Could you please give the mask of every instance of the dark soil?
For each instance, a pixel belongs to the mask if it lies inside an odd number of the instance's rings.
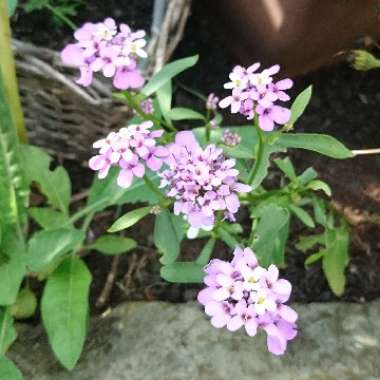
[[[304,151],[291,152],[300,172],[308,166],[313,166],[332,187],[334,203],[341,208],[352,223],[350,252],[351,260],[347,270],[347,284],[345,293],[339,300],[361,302],[380,297],[380,158],[373,156],[358,157],[348,161],[337,161]],[[380,147],[380,70],[359,74],[343,63],[340,67],[330,67],[296,79],[295,94],[311,83],[314,87],[313,99],[304,116],[297,126],[297,131],[326,133],[336,137],[353,150]],[[194,299],[198,287],[169,284],[159,278],[159,256],[152,244],[152,219],[149,218],[128,233],[139,241],[139,248],[120,258],[115,285],[106,304],[101,309],[114,305],[124,300],[164,300],[179,302]],[[200,53],[200,64],[180,78],[181,83],[205,93],[213,91],[223,96],[222,86],[232,65],[236,63],[218,37],[217,30],[212,31],[208,21],[202,15],[201,9],[196,8],[188,24],[185,37],[174,55],[180,57]],[[294,248],[298,235],[308,233],[294,222],[287,254],[287,267],[283,269],[283,276],[289,279],[294,286],[293,301],[305,302],[337,300],[329,289],[319,263],[306,270],[304,266],[305,255]],[[116,1],[105,2],[97,1],[89,2],[74,21],[78,24],[87,19],[100,19],[106,15],[111,15],[136,27],[149,29],[152,2],[133,0],[121,9]],[[40,44],[60,49],[71,32],[64,28],[56,29],[52,23],[43,30],[35,31],[35,25],[39,25],[39,21],[51,17],[45,12],[28,15],[19,14],[15,21],[15,30],[18,37]],[[86,259],[94,278],[91,295],[93,309],[111,269],[112,259],[92,252]],[[88,187],[93,174],[76,163],[64,162],[72,176],[76,193]],[[200,102],[178,85],[175,98],[176,103],[185,106],[202,107]],[[113,219],[113,212],[105,212],[92,223],[92,236],[104,231]],[[183,243],[183,251],[186,257],[193,257],[200,251],[202,242]],[[228,257],[230,253],[223,244],[218,244],[214,252],[217,257]],[[227,120],[233,124],[244,123],[242,118]]]

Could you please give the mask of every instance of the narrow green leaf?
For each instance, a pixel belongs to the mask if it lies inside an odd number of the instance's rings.
[[[151,95],[164,85],[166,83],[174,77],[185,70],[193,66],[197,63],[198,59],[198,55],[196,55],[191,57],[180,59],[172,62],[164,66],[159,72],[154,75],[144,87],[141,92],[147,97]]]
[[[249,150],[245,147],[239,144],[239,145],[235,147],[231,147],[223,145],[222,147],[224,152],[226,156],[235,158],[246,159],[254,159],[254,157],[253,152]]]
[[[22,374],[19,369],[15,366],[13,362],[6,357],[4,356],[0,356],[0,379],[9,380],[23,380],[23,378]]]
[[[289,208],[292,213],[307,226],[311,228],[315,228],[315,224],[313,220],[309,214],[303,209],[293,204],[289,204]]]
[[[165,265],[173,263],[179,255],[180,251],[180,244],[184,236],[183,219],[181,216],[177,216],[171,213],[167,210],[163,210],[160,214],[156,216],[153,237],[154,243],[162,254],[160,262]]]
[[[325,182],[320,180],[312,180],[307,186],[308,189],[311,189],[315,191],[322,190],[326,195],[330,197],[332,193],[330,186]]]
[[[50,344],[56,357],[64,367],[70,370],[74,367],[80,356],[86,336],[86,330],[89,307],[88,302],[89,289],[91,281],[91,275],[83,261],[78,258],[73,257],[65,259],[52,275],[48,279],[44,291],[41,304],[42,319],[47,332]]]
[[[167,122],[170,122],[170,118],[169,114],[171,110],[172,98],[172,84],[170,79],[167,83],[157,90],[157,99],[161,112],[163,116]]]
[[[28,203],[28,198],[29,190],[22,172],[20,158],[20,148],[15,128],[8,104],[3,81],[0,72],[0,226],[3,236],[7,236],[8,234],[17,235],[19,239],[22,239],[22,228],[26,221],[26,207]]]
[[[178,121],[181,120],[205,120],[205,117],[200,113],[188,108],[178,107],[172,109],[171,110],[168,114],[168,117],[172,120]]]
[[[160,274],[162,278],[169,282],[180,283],[202,283],[204,275],[203,265],[193,262],[176,262],[171,264],[163,266],[160,271]]]
[[[297,177],[300,184],[305,185],[316,178],[317,178],[317,173],[312,167],[308,167],[300,176]]]
[[[316,234],[318,235],[301,236],[300,235],[299,240],[295,246],[299,251],[305,252],[309,250],[318,244],[324,244],[325,240],[324,234]]]
[[[305,261],[304,264],[306,269],[311,265],[313,264],[322,258],[326,252],[325,250],[322,250],[318,252],[310,255]]]
[[[216,240],[214,238],[210,238],[202,249],[202,250],[199,255],[195,262],[200,265],[203,266],[205,266],[209,261],[215,245]]]
[[[344,291],[346,281],[345,274],[345,269],[349,260],[348,254],[349,236],[347,227],[343,226],[334,230],[334,239],[331,244],[328,245],[324,251],[323,256],[322,267],[330,287],[333,292],[338,296],[342,295]]]
[[[37,272],[42,270],[58,258],[69,252],[82,243],[85,237],[84,231],[71,228],[58,228],[60,229],[37,231],[31,238],[28,245],[27,265],[31,271]]]
[[[339,159],[353,158],[353,153],[340,142],[331,136],[320,134],[311,134],[301,133],[293,134],[291,133],[281,134],[281,135],[277,142],[278,145],[287,148],[296,148],[314,151],[332,158]]]
[[[275,163],[278,167],[289,179],[293,180],[296,178],[296,174],[295,169],[292,163],[289,158],[290,157],[287,157],[283,159],[275,159],[274,161]]]
[[[58,166],[55,170],[50,170],[51,157],[41,149],[37,147],[29,145],[22,145],[21,154],[24,174],[29,184],[35,182],[39,184],[39,187],[42,193],[47,197],[49,204],[67,214],[71,195],[71,183],[67,171],[62,166]]]
[[[32,207],[28,209],[29,216],[34,219],[42,228],[46,230],[59,228],[61,226],[67,223],[68,219],[68,215],[50,208],[46,207]]]
[[[126,253],[134,249],[137,245],[136,241],[132,239],[120,236],[114,235],[106,235],[98,238],[94,243],[87,247],[89,249],[93,249],[107,255],[114,255],[119,254]]]
[[[322,225],[325,225],[327,221],[326,210],[325,204],[322,199],[316,197],[312,197],[314,216],[316,222]]]
[[[8,308],[2,307],[0,309],[0,357],[5,354],[8,349],[17,338],[17,334],[13,324],[13,319],[10,313]]]
[[[235,249],[236,247],[239,243],[238,242],[232,234],[226,229],[221,226],[220,226],[217,231],[218,234],[220,239],[226,243],[231,249]]]
[[[289,122],[289,124],[294,124],[303,113],[310,101],[312,94],[312,85],[310,85],[297,96],[293,103],[291,107],[291,118]]]
[[[132,211],[128,212],[116,220],[108,230],[108,232],[117,232],[128,228],[132,226],[142,219],[144,217],[150,213],[151,207],[147,206],[148,207],[144,207],[136,209]]]

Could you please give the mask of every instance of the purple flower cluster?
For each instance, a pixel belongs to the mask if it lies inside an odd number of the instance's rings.
[[[229,331],[236,331],[244,326],[246,333],[250,336],[255,336],[258,330],[262,329],[266,332],[268,350],[275,355],[281,355],[285,352],[288,341],[293,339],[297,334],[297,327],[296,322],[298,315],[293,309],[284,304],[289,298],[291,293],[291,285],[287,280],[279,279],[279,271],[275,265],[270,265],[268,269],[259,266],[256,256],[249,248],[242,249],[237,247],[234,252],[234,256],[231,262],[215,259],[211,261],[205,269],[206,274],[204,280],[207,287],[200,291],[198,295],[198,300],[204,307],[206,314],[211,317],[211,324],[217,328],[227,327]]]
[[[96,141],[92,147],[99,149],[99,154],[91,158],[89,162],[89,167],[93,170],[98,171],[98,177],[102,179],[106,177],[109,171],[112,166],[119,166],[121,170],[118,175],[117,182],[120,187],[127,188],[132,184],[134,176],[141,178],[145,173],[145,165],[151,170],[156,172],[161,168],[163,160],[168,157],[168,150],[162,146],[156,146],[156,139],[162,136],[164,130],[149,130],[154,124],[150,121],[146,121],[140,124],[129,125],[128,127],[119,129],[119,132],[110,132],[106,138]]]
[[[161,178],[160,187],[170,186],[167,196],[175,198],[174,211],[176,215],[183,214],[187,219],[191,227],[208,229],[214,225],[215,219],[215,212],[221,210],[229,220],[234,220],[234,214],[238,211],[240,204],[237,193],[250,192],[251,186],[237,182],[238,170],[234,168],[235,160],[224,158],[222,150],[210,144],[204,150],[200,147],[191,131],[178,132],[174,143],[168,146],[170,154],[166,162],[169,167],[160,174]]]
[[[273,75],[277,74],[280,69],[279,65],[275,65],[261,72],[257,72],[261,63],[256,63],[246,68],[239,66],[235,66],[229,76],[230,82],[224,84],[224,88],[232,90],[232,94],[221,100],[218,105],[222,108],[231,107],[231,113],[241,113],[249,120],[253,119],[257,114],[260,128],[265,131],[272,131],[276,124],[283,125],[289,121],[291,114],[289,109],[276,104],[276,101],[286,102],[291,98],[284,92],[293,86],[292,80],[287,78],[276,82],[273,81]]]
[[[106,18],[104,22],[94,23],[86,23],[81,27],[75,31],[74,36],[77,42],[67,45],[61,53],[61,59],[67,65],[80,68],[80,77],[76,82],[85,87],[91,84],[93,77],[93,73],[101,71],[104,76],[108,78],[113,78],[113,83],[114,87],[124,90],[130,88],[134,89],[142,87],[144,83],[144,79],[137,68],[137,58],[146,58],[147,54],[143,49],[146,44],[144,37],[146,33],[142,30],[133,32],[127,24],[121,24],[118,26],[112,18]]]

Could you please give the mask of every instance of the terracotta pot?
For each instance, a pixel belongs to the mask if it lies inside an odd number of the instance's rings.
[[[260,61],[267,64],[278,63],[282,64],[287,74],[293,75],[303,73],[333,62],[339,59],[339,52],[345,49],[349,49],[356,40],[365,36],[370,36],[375,39],[380,37],[379,7],[380,1],[376,0],[207,0],[208,10],[213,19],[217,21],[218,28],[226,42],[226,46],[233,52],[239,62],[247,65],[255,61]]]

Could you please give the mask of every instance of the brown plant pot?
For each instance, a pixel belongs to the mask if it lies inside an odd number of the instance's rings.
[[[362,37],[370,36],[374,39],[380,38],[379,0],[208,0],[207,8],[226,42],[227,46],[240,62],[247,65],[255,61],[260,61],[266,64],[280,63],[288,75],[301,74],[315,69],[323,65],[329,64],[342,58],[341,52],[351,47],[354,41]]]

